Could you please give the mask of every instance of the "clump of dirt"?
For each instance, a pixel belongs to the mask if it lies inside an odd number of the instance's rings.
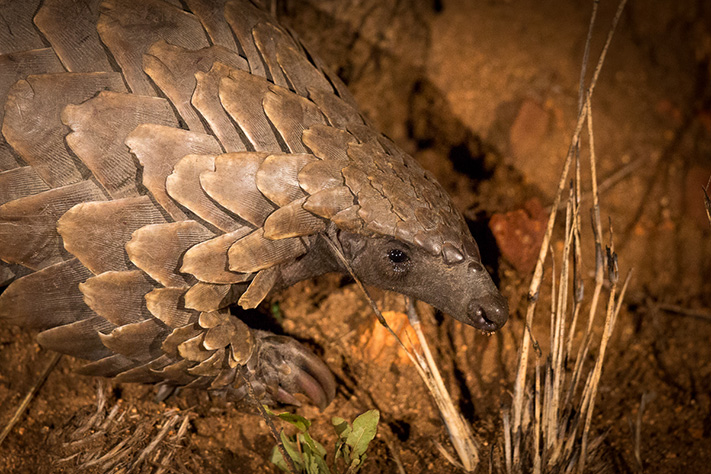
[[[579,72],[592,2],[541,0],[470,2],[465,0],[324,2],[284,2],[277,13],[345,80],[369,119],[421,162],[443,184],[468,219],[485,259],[510,303],[512,320],[494,337],[487,337],[442,315],[422,308],[425,327],[449,389],[481,440],[483,457],[501,440],[500,407],[509,403],[527,296],[531,251],[511,239],[539,239],[536,203],[548,210],[578,111]],[[592,429],[598,434],[609,431],[601,448],[610,471],[704,472],[711,463],[711,344],[711,231],[704,211],[702,189],[711,175],[711,8],[705,0],[683,0],[651,6],[633,1],[624,14],[592,102],[604,222],[612,222],[622,274],[634,267],[636,272],[607,355]],[[334,372],[339,383],[337,399],[322,413],[306,404],[297,411],[314,422],[311,434],[330,448],[335,440],[329,421],[335,415],[350,419],[372,407],[382,413],[381,429],[369,452],[366,472],[399,472],[394,457],[410,472],[451,473],[454,469],[440,454],[435,443],[448,446],[448,439],[430,396],[410,365],[403,363],[395,345],[375,347],[362,336],[373,330],[374,319],[354,284],[335,275],[300,284],[272,298],[283,316],[281,323],[268,314],[259,316],[315,349]],[[266,426],[256,415],[203,393],[185,391],[164,403],[155,403],[150,386],[111,386],[110,403],[120,400],[148,419],[173,408],[193,413],[173,468],[199,472],[278,472],[267,461],[273,443]],[[56,462],[67,456],[68,426],[79,412],[94,413],[97,382],[70,373],[75,363],[64,358],[54,370],[17,427],[5,441],[0,456],[1,472],[72,472],[73,467]],[[15,328],[0,328],[0,427],[4,425],[50,357],[33,343],[33,335]],[[380,307],[402,312],[402,298],[375,291]],[[607,26],[617,5],[601,2],[598,23]],[[593,37],[592,51],[599,51],[607,30],[601,26]],[[547,321],[534,320],[533,332],[546,335]],[[589,189],[583,189],[583,206],[590,206]]]

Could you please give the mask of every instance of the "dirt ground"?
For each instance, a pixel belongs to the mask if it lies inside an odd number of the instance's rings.
[[[349,86],[368,118],[434,173],[469,220],[485,260],[510,303],[511,321],[491,338],[444,316],[425,312],[424,322],[447,384],[482,443],[482,473],[489,470],[488,452],[501,443],[501,408],[510,404],[531,269],[531,250],[495,239],[491,217],[524,209],[533,224],[521,232],[537,241],[536,224],[552,201],[577,115],[579,76],[592,2],[547,0],[319,1],[278,1],[278,14]],[[621,276],[634,267],[634,276],[607,353],[593,424],[595,433],[605,433],[601,465],[609,472],[711,472],[711,228],[704,212],[702,190],[711,175],[711,4],[705,0],[649,2],[630,1],[614,39],[592,102],[603,220],[613,224]],[[375,320],[351,281],[330,275],[298,285],[271,299],[282,315],[276,319],[268,306],[246,317],[251,323],[280,330],[309,344],[333,370],[339,382],[337,398],[323,413],[308,405],[296,410],[313,421],[312,434],[331,450],[334,439],[329,422],[334,415],[350,419],[371,407],[381,410],[381,429],[369,452],[365,472],[399,473],[394,457],[400,458],[406,472],[458,472],[438,451],[436,444],[450,445],[432,400],[415,372],[390,341],[374,336]],[[162,413],[175,408],[191,414],[188,430],[175,455],[189,472],[278,472],[267,460],[273,444],[263,420],[203,393],[184,392],[164,403],[154,403],[152,387],[108,385],[109,404],[120,402],[129,414],[124,423],[160,422]],[[96,410],[97,381],[72,374],[73,361],[63,357],[0,450],[0,472],[73,472],[71,461],[57,462],[73,454],[67,443],[74,423]],[[33,333],[6,327],[0,329],[0,426],[4,426],[51,356],[33,343]],[[592,44],[592,57],[595,62],[617,4],[603,0]],[[384,309],[402,310],[398,296],[374,293]],[[532,332],[545,336],[548,329],[544,310],[538,313]],[[639,443],[639,460],[635,455],[635,431],[643,396]]]

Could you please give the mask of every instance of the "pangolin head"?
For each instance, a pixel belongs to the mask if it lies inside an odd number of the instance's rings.
[[[364,239],[362,235],[341,231],[339,238],[345,254],[356,276],[366,284],[397,292],[426,302],[464,323],[487,332],[495,331],[504,325],[508,317],[508,308],[506,300],[500,293],[482,264],[476,244],[469,233],[464,253],[449,242],[445,243],[440,253],[435,254],[416,244],[390,236],[372,236]]]
[[[317,191],[317,186],[308,186],[310,176],[321,176],[317,167],[336,169],[339,176],[329,180],[329,189],[314,193],[305,200],[304,208],[329,219],[338,230],[338,239],[356,276],[366,284],[401,293],[426,302],[465,323],[488,332],[494,331],[503,326],[508,317],[507,303],[482,265],[479,251],[464,219],[447,194],[430,173],[383,135],[368,132],[368,128],[348,131],[359,139],[348,138],[344,132],[315,128],[304,134],[304,142],[316,150],[325,149],[324,143],[338,143],[346,148],[347,159],[335,160],[323,153],[313,168],[306,168],[300,180],[306,191]]]

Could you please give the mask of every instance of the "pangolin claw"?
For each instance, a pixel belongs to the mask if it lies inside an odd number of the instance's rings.
[[[276,402],[301,406],[300,402],[294,395],[300,392],[323,411],[335,397],[336,384],[335,379],[329,368],[310,350],[294,339],[284,336],[278,336],[262,331],[255,331],[255,336],[258,342],[258,348],[253,359],[248,364],[248,370],[250,382],[254,387],[256,396],[264,403],[270,404]],[[238,390],[241,396],[245,391]]]

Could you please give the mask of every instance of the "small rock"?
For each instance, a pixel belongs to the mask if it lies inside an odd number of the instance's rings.
[[[546,230],[547,216],[539,200],[534,197],[526,202],[522,208],[502,214],[494,214],[490,221],[489,226],[495,238],[502,255],[516,270],[522,273],[529,273],[534,269],[542,240]]]
[[[375,319],[369,318],[366,328],[361,332],[360,343],[358,349],[369,361],[384,365],[388,365],[394,362],[398,364],[409,364],[409,358],[403,349],[392,336],[388,330]],[[412,350],[414,344],[417,351],[421,352],[416,334],[410,323],[406,314],[393,311],[386,311],[382,314],[394,332],[408,349]]]

